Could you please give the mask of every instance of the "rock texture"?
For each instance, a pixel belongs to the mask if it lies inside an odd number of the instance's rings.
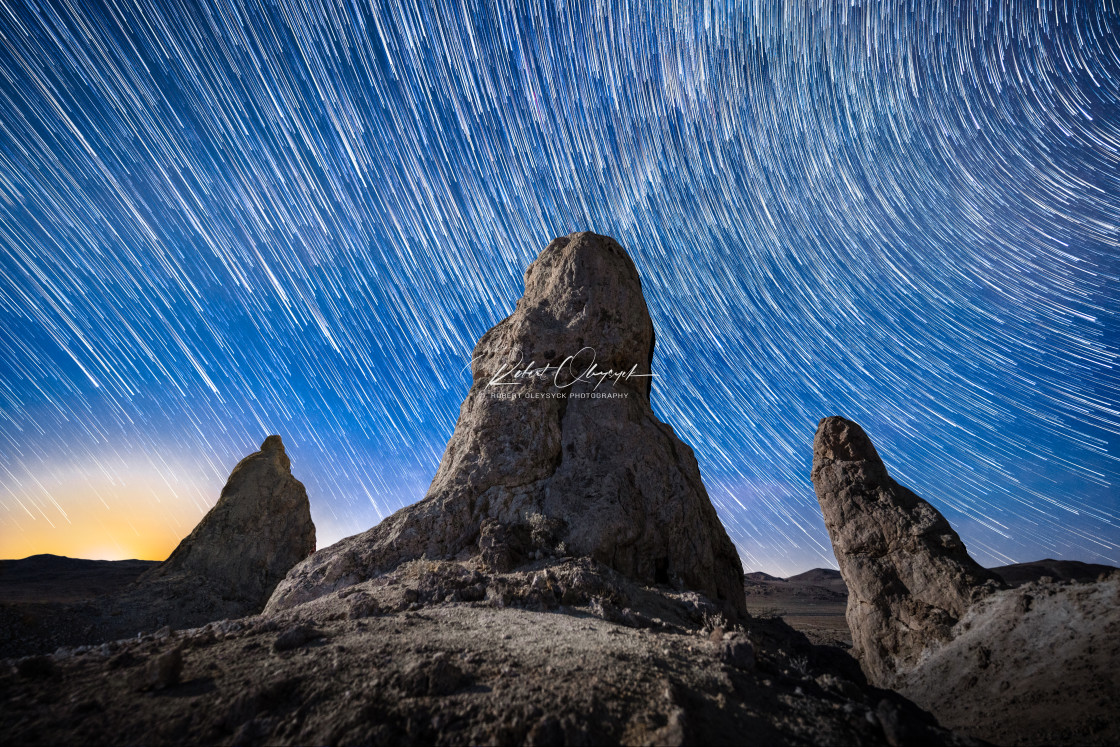
[[[586,232],[553,240],[525,272],[525,292],[513,313],[480,338],[472,360],[473,381],[438,471],[424,500],[395,513],[375,528],[318,552],[292,570],[268,603],[268,611],[286,609],[373,577],[415,558],[477,557],[482,565],[502,571],[536,557],[553,554],[591,557],[641,582],[699,590],[720,604],[731,619],[745,616],[741,562],[706,493],[693,452],[651,411],[650,400],[654,333],[636,268],[626,252],[613,239]],[[594,362],[596,372],[621,374],[602,379],[576,380]]]
[[[140,578],[140,584],[158,583],[162,579],[193,576],[219,591],[223,598],[244,601],[246,614],[260,611],[277,585],[292,567],[315,551],[315,531],[305,486],[291,474],[291,463],[279,435],[269,435],[260,450],[244,458],[235,466],[216,504],[177,547],[166,561]]]
[[[92,644],[169,626],[183,629],[215,620],[258,613],[287,571],[315,549],[315,531],[304,486],[293,476],[280,436],[267,437],[260,450],[243,459],[234,469],[217,503],[165,562],[155,566],[135,560],[113,568],[108,582],[93,583],[92,561],[77,561],[60,558],[35,562],[14,561],[11,569],[42,578],[32,584],[37,590],[34,600],[0,594],[0,657],[49,652],[62,645]]]
[[[1120,572],[1115,572],[1101,581],[1076,583],[1036,582],[990,595],[973,605],[954,629],[952,640],[930,647],[918,665],[900,676],[895,689],[935,714],[942,726],[1000,745],[1120,745],[1120,627]]]
[[[891,478],[870,439],[858,424],[836,416],[820,420],[814,443],[812,479],[838,563],[849,593],[846,615],[853,639],[853,651],[871,680],[882,686],[891,686],[899,673],[912,667],[931,643],[949,639],[952,629],[973,602],[1002,587],[1000,579],[971,559],[956,532],[934,507]]]
[[[752,620],[750,630],[722,629],[715,606],[698,593],[640,586],[592,559],[547,558],[508,572],[478,571],[471,561],[410,561],[385,574],[278,614],[210,623],[200,627],[0,663],[0,731],[11,744],[419,745],[508,744],[545,745],[711,745],[753,743],[772,745],[966,745],[903,697],[868,685],[855,662],[838,650],[813,646],[779,620]]]
[[[1120,743],[1120,718],[1115,708],[1120,692],[1120,571],[1103,566],[1043,561],[1000,569],[1015,584],[1021,577],[1048,572],[1099,580],[1067,584],[1048,576],[1008,590],[993,571],[983,569],[970,558],[956,533],[933,507],[891,479],[870,440],[857,424],[835,416],[820,421],[814,446],[813,479],[843,578],[849,590],[847,617],[854,643],[852,650],[872,683],[894,688],[934,714],[941,723],[972,737],[1013,745],[1103,745]]]

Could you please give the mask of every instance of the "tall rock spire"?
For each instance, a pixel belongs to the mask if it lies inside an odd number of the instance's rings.
[[[309,501],[304,485],[291,474],[290,462],[280,436],[269,435],[259,450],[245,457],[234,468],[216,504],[181,542],[165,562],[145,574],[141,582],[154,582],[162,579],[193,578],[225,599],[242,601],[249,612],[259,611],[290,568],[315,550],[315,528],[311,518]]]
[[[707,495],[692,450],[655,416],[650,405],[654,332],[635,265],[616,240],[591,233],[578,233],[552,241],[525,272],[525,291],[512,314],[489,330],[478,342],[472,360],[473,383],[461,407],[459,420],[425,499],[394,514],[373,529],[320,551],[292,571],[269,601],[269,610],[293,606],[362,580],[411,559],[476,555],[493,559],[495,538],[516,544],[505,556],[540,556],[561,548],[565,554],[590,556],[637,580],[702,591],[735,618],[746,616],[741,562]]]
[[[997,577],[974,561],[949,523],[934,507],[892,479],[868,436],[858,424],[837,416],[821,419],[815,436],[812,479],[839,566],[849,592],[846,617],[853,637],[853,652],[876,685],[890,685],[899,670],[912,665],[930,643],[948,638],[950,630],[974,601],[1002,586]]]

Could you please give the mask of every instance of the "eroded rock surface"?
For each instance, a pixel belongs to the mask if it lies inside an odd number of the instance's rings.
[[[315,551],[315,531],[305,486],[291,474],[291,463],[279,435],[269,435],[260,450],[244,458],[235,466],[216,504],[180,544],[166,561],[140,578],[140,585],[153,584],[178,577],[195,577],[218,590],[226,598],[244,602],[244,615],[259,612],[277,585],[292,567]]]
[[[899,672],[913,666],[929,644],[949,639],[952,629],[973,602],[1002,587],[1000,579],[970,558],[963,543],[944,517],[927,502],[891,478],[870,439],[857,423],[835,416],[820,420],[814,443],[812,479],[838,563],[849,593],[846,617],[853,637],[853,652],[873,682],[890,687]]]
[[[701,591],[720,604],[731,619],[745,617],[741,562],[706,493],[693,452],[651,411],[650,400],[654,332],[636,268],[626,252],[612,238],[581,232],[552,241],[525,272],[525,292],[513,313],[482,336],[473,353],[473,382],[433,483],[423,500],[394,514],[376,527],[315,554],[292,570],[268,603],[268,611],[283,610],[366,580],[414,558],[478,557],[481,565],[503,571],[534,558],[555,554],[591,557],[638,581]],[[597,373],[616,373],[602,379],[584,375],[593,362]]]
[[[855,662],[840,650],[814,646],[779,620],[752,620],[749,631],[728,626],[713,603],[697,592],[643,587],[591,558],[543,558],[509,572],[478,571],[473,561],[413,560],[375,578],[275,614],[210,623],[197,629],[157,634],[0,664],[0,690],[8,699],[0,713],[0,728],[12,744],[213,744],[268,745],[345,744],[709,745],[751,743],[782,745],[970,745],[937,726],[933,719],[897,694],[869,686]]]
[[[989,595],[972,606],[954,629],[952,640],[929,647],[920,664],[899,676],[895,689],[934,713],[942,725],[1000,745],[1114,745],[1120,743],[1120,718],[1116,706],[1120,699],[1120,574],[1113,570],[1113,575],[1096,582],[1072,582],[1038,581]]]
[[[871,441],[858,425],[837,416],[820,421],[814,446],[813,479],[840,569],[849,590],[847,618],[854,642],[852,650],[872,683],[895,689],[932,713],[942,724],[973,737],[1010,745],[1106,745],[1120,742],[1120,722],[1115,705],[1120,696],[1120,571],[1108,567],[1043,561],[1000,569],[1010,576],[1049,567],[1096,580],[1070,583],[1044,578],[1008,590],[993,571],[983,569],[969,557],[957,534],[935,508],[890,478]]]

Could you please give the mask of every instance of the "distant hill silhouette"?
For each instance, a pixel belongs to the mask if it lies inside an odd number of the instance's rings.
[[[787,581],[804,583],[833,584],[838,581],[842,582],[842,577],[838,570],[822,568],[817,568],[792,576],[788,577]]]
[[[159,561],[133,560],[113,561],[78,559],[48,554],[39,554],[16,560],[0,560],[0,603],[29,602],[69,602],[91,599],[118,591],[132,582],[143,572],[159,565]]]
[[[1048,576],[1057,581],[1095,581],[1103,574],[1107,574],[1117,570],[1115,567],[1097,564],[1090,564],[1078,561],[1067,561],[1051,559],[1041,560],[998,567],[990,569],[1013,588]]]

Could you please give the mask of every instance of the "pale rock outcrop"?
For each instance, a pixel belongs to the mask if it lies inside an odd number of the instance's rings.
[[[1116,705],[1120,700],[1120,571],[1112,568],[1112,575],[1090,582],[1037,581],[989,595],[972,605],[954,628],[951,641],[930,645],[918,665],[896,678],[895,689],[935,715],[944,727],[997,744],[1036,745],[1114,745],[1120,743],[1120,718]]]
[[[1120,570],[1096,565],[1098,580],[1069,583],[1046,578],[1008,589],[997,575],[974,562],[944,517],[928,503],[891,479],[869,438],[857,424],[837,416],[821,420],[814,443],[813,480],[840,569],[849,590],[847,618],[854,642],[853,651],[872,684],[893,688],[932,713],[945,726],[997,744],[1040,745],[1115,745],[1120,734],[1115,705],[1120,693]],[[1074,575],[1091,566],[1043,561],[1011,567],[1012,572],[1032,571],[1032,566],[1055,567]]]
[[[838,563],[849,592],[846,617],[853,637],[853,652],[872,681],[881,686],[890,686],[900,670],[911,668],[931,643],[949,639],[952,629],[972,603],[1003,586],[997,577],[970,558],[962,541],[943,516],[927,502],[892,479],[868,436],[857,423],[835,416],[820,420],[814,443],[812,479]]]
[[[707,495],[692,450],[652,413],[650,402],[654,331],[634,263],[617,241],[591,233],[578,233],[552,241],[525,272],[525,293],[512,314],[487,332],[478,342],[472,360],[473,382],[437,473],[424,500],[402,509],[372,529],[318,552],[293,569],[269,601],[267,611],[286,609],[372,577],[411,559],[479,556],[479,562],[504,569],[548,553],[592,557],[636,580],[701,591],[720,604],[733,619],[746,616],[741,562]],[[603,379],[576,380],[594,361],[596,372],[617,374]]]

